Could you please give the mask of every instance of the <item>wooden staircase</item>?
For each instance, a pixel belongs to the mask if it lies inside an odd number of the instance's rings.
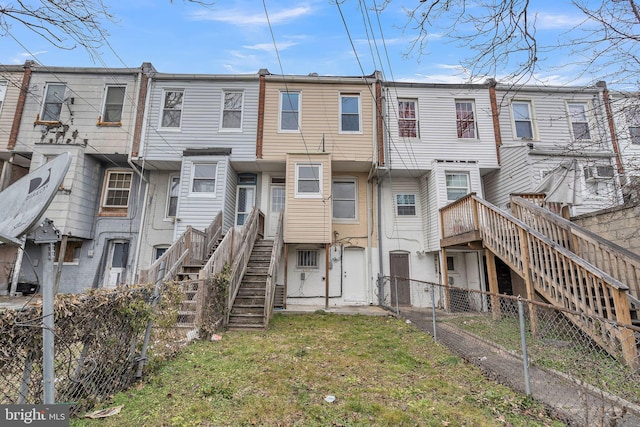
[[[235,299],[231,308],[227,325],[227,329],[264,329],[266,325],[265,313],[267,277],[273,248],[273,240],[258,239],[254,244],[246,271],[243,277]]]
[[[640,363],[638,342],[631,325],[638,319],[637,295],[640,261],[635,265],[628,260],[612,262],[610,257],[619,256],[620,250],[603,250],[607,245],[603,239],[597,240],[597,251],[593,245],[581,242],[576,235],[563,234],[561,228],[549,225],[556,220],[551,213],[542,215],[532,207],[526,212],[518,211],[515,217],[470,193],[465,197],[442,208],[440,212],[442,258],[446,260],[446,250],[453,247],[478,249],[485,248],[489,273],[489,284],[492,293],[498,293],[497,281],[490,271],[496,255],[524,279],[527,291],[526,298],[532,300],[538,295],[543,297],[547,302],[563,310],[564,315],[603,348],[614,356],[621,356],[628,365],[635,367]],[[535,315],[531,313],[532,330],[536,327]],[[553,218],[552,222],[543,222],[540,217]],[[443,273],[443,282],[447,283],[447,269]],[[604,255],[608,262],[597,261]],[[616,325],[629,325],[622,328]]]

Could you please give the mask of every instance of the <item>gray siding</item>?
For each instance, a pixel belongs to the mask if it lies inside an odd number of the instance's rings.
[[[502,146],[500,149],[501,162],[502,164],[501,169],[484,177],[484,185],[487,201],[501,208],[506,208],[511,193],[521,193],[531,191],[534,187],[534,179],[533,172],[528,155],[528,146],[519,144],[511,146]]]

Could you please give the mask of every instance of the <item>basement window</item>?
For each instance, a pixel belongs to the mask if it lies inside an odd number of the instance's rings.
[[[297,265],[296,263],[297,268],[318,268],[318,250],[298,250],[297,253]]]

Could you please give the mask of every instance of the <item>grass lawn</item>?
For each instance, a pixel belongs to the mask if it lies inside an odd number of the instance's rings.
[[[306,315],[275,315],[268,330],[259,332],[234,331],[223,333],[221,342],[196,342],[147,377],[146,382],[116,396],[108,406],[124,405],[120,414],[101,420],[73,419],[71,426],[404,426],[563,426],[554,420],[535,402],[485,378],[477,368],[464,362],[412,325],[391,317],[344,316],[317,313]]]

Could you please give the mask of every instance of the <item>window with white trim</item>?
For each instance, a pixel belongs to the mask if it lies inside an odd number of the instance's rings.
[[[321,187],[322,169],[321,164],[303,164],[296,164],[296,197],[322,197]]]
[[[415,194],[396,194],[396,207],[398,216],[416,216],[416,209]]]
[[[129,204],[129,198],[131,189],[133,172],[124,171],[107,171],[105,191],[102,206],[105,208],[127,208]]]
[[[417,100],[411,99],[398,99],[398,123],[399,137],[414,138],[418,137],[417,105]]]
[[[297,250],[297,259],[296,268],[309,268],[318,269],[318,250]]]
[[[465,196],[469,193],[469,179],[468,174],[464,173],[446,173],[446,183],[447,201],[454,201],[459,199]]]
[[[179,192],[180,176],[174,175],[169,177],[168,189],[167,194],[167,202],[165,218],[175,218],[177,213],[177,209]]]
[[[456,114],[456,119],[457,137],[463,139],[476,139],[476,126],[474,110],[474,102],[470,100],[455,100]]]
[[[625,116],[629,132],[629,136],[631,144],[640,144],[640,107],[632,107],[625,109]]]
[[[300,131],[300,91],[284,91],[280,93],[280,131]]]
[[[348,178],[339,178],[333,180],[332,187],[332,202],[333,218],[340,220],[355,220],[357,217],[357,180]]]
[[[567,105],[572,133],[575,140],[591,140],[587,113],[587,103],[568,103]]]
[[[66,89],[66,85],[63,83],[46,83],[45,94],[42,110],[40,117],[40,121],[45,122],[59,122]]]
[[[163,101],[161,121],[161,128],[180,128],[183,104],[184,90],[163,90]]]
[[[106,92],[102,115],[99,122],[104,123],[120,123],[122,120],[122,114],[125,96],[125,86],[106,86]]]
[[[361,131],[360,116],[360,94],[340,94],[340,131],[343,133],[358,133]]]
[[[512,110],[515,129],[516,138],[523,139],[533,139],[534,135],[532,113],[530,101],[512,101]]]
[[[0,111],[2,111],[2,107],[4,103],[5,95],[6,97],[7,86],[8,86],[6,81],[0,81]]]
[[[227,130],[238,130],[242,128],[243,106],[243,98],[244,94],[243,91],[236,91],[225,91],[223,97],[222,122],[221,128]]]
[[[191,183],[191,193],[210,193],[215,195],[217,171],[217,163],[194,163],[192,168]]]

